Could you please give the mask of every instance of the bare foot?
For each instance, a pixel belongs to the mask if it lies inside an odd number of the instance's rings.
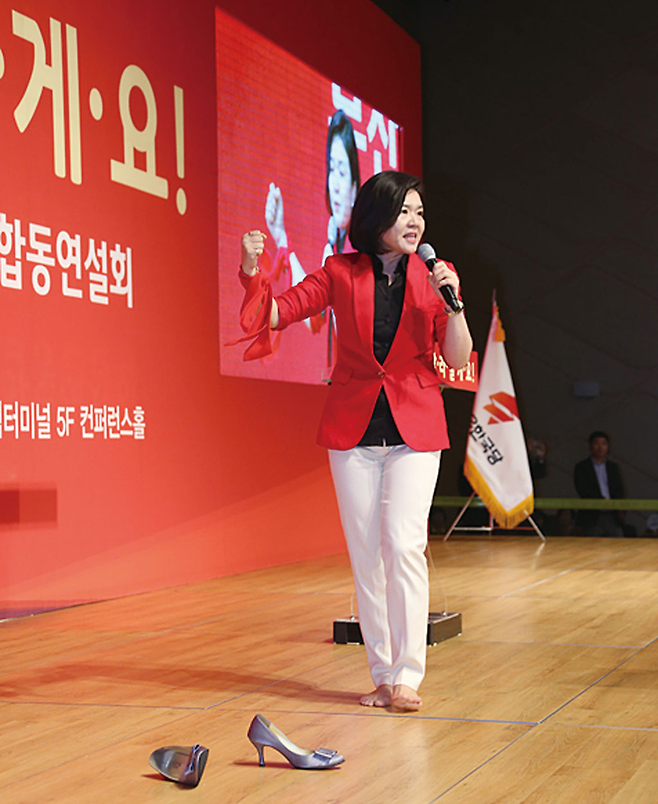
[[[422,700],[416,691],[404,684],[397,684],[393,689],[391,700],[391,704],[393,708],[402,711],[418,711],[422,704]]]
[[[378,687],[372,692],[361,697],[360,704],[364,706],[386,707],[391,705],[391,698],[392,690],[391,686],[387,684],[383,684]]]

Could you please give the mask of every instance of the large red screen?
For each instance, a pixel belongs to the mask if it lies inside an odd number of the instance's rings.
[[[327,378],[334,356],[335,332],[329,311],[275,336],[273,356],[246,364],[242,359],[244,345],[226,346],[240,335],[237,322],[243,290],[237,280],[240,235],[246,230],[259,229],[268,234],[267,250],[260,269],[269,272],[275,293],[283,291],[320,267],[332,250],[352,251],[348,238],[344,244],[338,232],[348,224],[353,195],[346,215],[330,204],[341,191],[331,183],[329,209],[325,197],[328,167],[338,170],[337,162],[348,154],[328,134],[330,121],[346,116],[349,131],[345,139],[354,143],[361,183],[382,169],[400,169],[400,125],[346,89],[329,80],[262,36],[217,9],[216,28],[218,108],[218,221],[219,249],[220,359],[222,374],[318,384]],[[266,210],[268,203],[283,218],[289,250],[283,255],[277,248],[277,237],[268,224]]]

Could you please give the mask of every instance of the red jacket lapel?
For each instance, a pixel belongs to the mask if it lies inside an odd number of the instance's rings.
[[[363,253],[353,266],[352,273],[353,289],[354,317],[360,339],[371,354],[373,347],[374,305],[374,276],[371,257]]]

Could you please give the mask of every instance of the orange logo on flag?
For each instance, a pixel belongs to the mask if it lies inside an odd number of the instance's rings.
[[[512,421],[519,418],[517,403],[515,397],[505,392],[499,392],[494,394],[490,395],[491,404],[482,406],[491,414],[487,424],[494,424]]]

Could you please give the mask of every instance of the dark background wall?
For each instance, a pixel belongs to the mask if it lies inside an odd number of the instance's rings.
[[[658,270],[658,3],[633,0],[623,3],[595,0],[532,2],[525,0],[419,0],[412,2],[381,0],[377,4],[420,42],[422,50],[424,134],[424,174],[428,207],[428,235],[438,251],[459,267],[477,350],[482,351],[490,318],[491,293],[495,287],[508,340],[507,346],[526,433],[545,440],[549,448],[549,473],[536,489],[541,495],[573,496],[572,468],[587,452],[587,435],[596,428],[610,432],[613,456],[622,464],[629,497],[657,497],[658,374],[656,366]],[[463,454],[471,398],[454,391],[448,402],[454,448],[444,463],[439,493],[452,493]],[[576,397],[574,383],[598,383],[598,397]]]

